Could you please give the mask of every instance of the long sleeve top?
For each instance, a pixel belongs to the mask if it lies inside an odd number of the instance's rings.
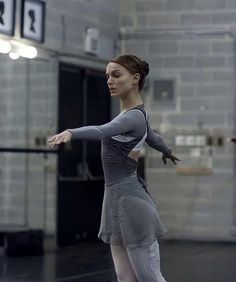
[[[147,144],[153,148],[161,152],[165,155],[171,155],[171,149],[160,135],[151,130],[146,113],[142,104],[127,111],[122,112],[111,121],[105,124],[96,126],[86,126],[69,130],[72,134],[72,139],[101,140],[102,144],[102,151],[101,151],[104,174],[106,183],[111,183],[129,175],[136,173],[137,165],[136,161],[128,157],[129,153],[132,151],[139,151],[142,145],[146,141]]]

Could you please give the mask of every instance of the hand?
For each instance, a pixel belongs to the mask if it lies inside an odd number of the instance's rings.
[[[62,132],[53,136],[48,139],[48,142],[52,149],[53,148],[54,148],[58,145],[62,143],[66,143],[70,141],[72,137],[72,133],[68,130],[66,130]]]
[[[172,162],[173,163],[176,165],[177,164],[176,161],[182,161],[180,159],[176,157],[172,154],[169,156],[167,156],[163,154],[162,157],[162,161],[163,159],[164,164],[167,164],[167,159],[170,159]]]

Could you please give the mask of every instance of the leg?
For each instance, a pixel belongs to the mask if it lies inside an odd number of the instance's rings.
[[[160,264],[159,245],[157,241],[152,244],[145,246],[133,248],[127,248],[127,252],[136,276],[137,277],[139,282],[166,282],[166,281],[162,275],[160,269]]]
[[[137,282],[137,280],[131,264],[126,250],[123,246],[117,245],[111,245],[111,251],[114,264],[116,273],[118,280],[118,282]]]

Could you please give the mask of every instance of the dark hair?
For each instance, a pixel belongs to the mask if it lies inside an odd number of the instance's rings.
[[[117,63],[121,65],[127,69],[131,74],[139,73],[140,74],[139,87],[139,91],[142,90],[145,83],[145,77],[148,75],[149,71],[149,66],[147,62],[138,57],[134,55],[127,54],[125,55],[121,55],[116,57],[109,61],[112,62]]]

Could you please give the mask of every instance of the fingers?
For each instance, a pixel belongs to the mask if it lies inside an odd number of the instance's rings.
[[[56,136],[53,136],[48,139],[48,143],[50,143],[54,141],[55,137]]]
[[[170,156],[169,158],[173,164],[174,163],[176,166],[176,160],[174,156]]]
[[[162,159],[165,165],[167,164],[166,158],[163,154]]]
[[[182,160],[180,159],[176,157],[175,156],[175,160],[180,161]]]
[[[173,155],[169,156],[167,156],[163,155],[162,158],[163,161],[166,165],[167,163],[167,159],[170,159],[172,163],[174,163],[176,166],[177,162],[177,161],[181,161],[181,160]]]
[[[55,148],[57,145],[57,139],[55,138],[48,140],[49,145],[51,148]]]
[[[55,144],[56,145],[58,145],[66,141],[63,139],[65,139],[64,136],[60,136],[62,137],[57,138]]]
[[[49,138],[48,141],[50,147],[53,148],[54,148],[54,143],[56,138],[57,137],[53,136]]]
[[[58,145],[62,143],[64,138],[63,137],[63,136],[59,134],[57,135],[56,135],[48,139],[48,142],[51,147],[54,148]]]
[[[172,156],[171,160],[176,166],[177,162],[175,161],[182,161],[180,159],[174,156]]]
[[[49,145],[53,148],[54,148],[58,145],[62,143],[66,143],[70,141],[72,136],[71,132],[67,130],[66,130],[62,132],[49,138],[48,141]]]

